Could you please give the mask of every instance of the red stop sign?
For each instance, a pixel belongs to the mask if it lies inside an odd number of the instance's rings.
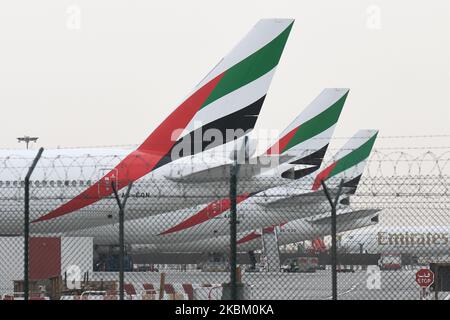
[[[433,284],[434,280],[434,274],[431,270],[427,269],[420,269],[416,274],[416,281],[418,285],[424,288],[426,288]]]

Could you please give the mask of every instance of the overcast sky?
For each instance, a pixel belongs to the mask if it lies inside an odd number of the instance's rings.
[[[249,30],[260,18],[287,17],[296,20],[260,117],[258,128],[282,129],[325,87],[349,87],[351,91],[336,131],[335,136],[350,136],[359,128],[379,128],[382,135],[450,134],[450,1],[377,0],[313,1],[212,0],[156,1],[120,0],[30,1],[5,1],[0,4],[0,104],[2,112],[0,148],[18,148],[16,137],[23,135],[40,136],[39,144],[46,147],[139,144],[172,111],[201,79]]]

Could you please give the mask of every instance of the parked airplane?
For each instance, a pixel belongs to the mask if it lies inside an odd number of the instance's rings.
[[[133,196],[128,203],[127,218],[134,218],[192,206],[224,196],[228,191],[228,183],[220,176],[209,185],[196,183],[196,177],[209,174],[212,167],[228,167],[232,159],[211,156],[219,148],[230,148],[254,127],[293,24],[293,19],[266,19],[258,22],[248,34],[200,82],[193,91],[148,137],[136,150],[95,149],[69,149],[45,150],[33,174],[31,224],[32,232],[60,231],[110,223],[115,219],[117,209],[113,195],[112,182],[119,191],[134,181]],[[2,200],[0,220],[0,234],[20,234],[22,229],[23,195],[23,178],[35,155],[33,151],[20,151],[2,150],[0,154],[4,167],[0,172],[0,196]],[[254,188],[261,188],[255,184]]]
[[[259,250],[262,248],[261,239],[262,233],[272,232],[276,227],[277,235],[278,245],[285,245],[330,235],[331,227],[331,217],[327,214],[312,218],[305,218],[299,219],[277,226],[273,226],[247,233],[238,233],[237,250],[240,252],[246,252]],[[194,241],[189,241],[174,243],[169,241],[150,244],[132,244],[130,253],[137,254],[144,254],[162,252],[170,253],[171,252],[183,253],[188,252],[208,252],[221,253],[228,252],[230,248],[230,235],[223,235],[216,237]],[[375,225],[378,221],[378,209],[358,210],[353,211],[348,209],[340,209],[337,214],[337,233]],[[107,248],[99,248],[99,252],[103,251]]]
[[[329,211],[329,207],[326,197],[316,184],[316,176],[331,180],[337,176],[345,181],[344,187],[346,194],[353,194],[358,184],[375,141],[378,131],[374,130],[359,130],[338,153],[332,164],[319,173],[312,172],[284,187],[278,187],[254,194],[242,194],[237,197],[239,223],[237,227],[238,232],[244,232],[276,225],[307,217],[312,217]],[[125,243],[130,244],[178,243],[224,236],[229,234],[229,213],[230,203],[229,199],[223,199],[212,203],[191,209],[157,215],[125,222]],[[65,235],[93,237],[96,245],[117,245],[119,224],[112,224],[79,230]],[[317,164],[318,169],[323,157],[323,153]]]
[[[434,256],[449,256],[450,252],[450,229],[445,226],[430,226],[426,227],[412,226],[404,226],[398,227],[377,225],[378,226],[351,232],[342,237],[340,246],[343,251],[356,253],[363,252],[387,255],[394,255],[407,254],[415,256],[427,257]]]

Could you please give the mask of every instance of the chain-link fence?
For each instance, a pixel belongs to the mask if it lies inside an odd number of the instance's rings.
[[[269,174],[246,176],[242,167],[227,166],[220,176],[209,174],[186,180],[181,173],[169,175],[150,174],[141,179],[125,183],[118,172],[116,177],[98,184],[99,179],[112,169],[119,159],[105,154],[70,157],[41,157],[29,182],[29,224],[26,223],[26,176],[33,159],[20,156],[1,159],[0,174],[0,293],[4,299],[118,299],[122,291],[125,299],[181,299],[210,300],[227,298],[250,299],[394,299],[447,298],[445,268],[449,258],[449,154],[437,156],[428,152],[416,158],[403,153],[374,152],[362,177],[339,175],[332,179],[319,179],[317,175],[296,176]],[[442,268],[433,275],[425,272],[417,274],[420,269],[430,269],[430,263]],[[24,237],[28,226],[30,235],[28,242]]]

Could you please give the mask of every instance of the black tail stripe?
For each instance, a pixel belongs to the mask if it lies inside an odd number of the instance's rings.
[[[203,138],[203,134],[208,130],[212,129],[220,131],[225,142],[226,143],[243,136],[243,132],[253,129],[256,123],[259,114],[263,105],[266,95],[265,95],[260,98],[246,107],[242,108],[235,112],[207,124],[193,131],[179,139],[164,157],[159,162],[155,167],[155,169],[173,161],[172,157],[172,152],[177,145],[181,143],[186,139],[192,143],[189,152],[176,155],[180,158],[196,154],[205,151],[206,148],[211,145],[215,141],[205,141]],[[202,137],[201,146],[201,150],[199,150],[197,143],[194,139],[194,137]],[[237,135],[227,136],[227,130],[231,130],[234,130]]]

